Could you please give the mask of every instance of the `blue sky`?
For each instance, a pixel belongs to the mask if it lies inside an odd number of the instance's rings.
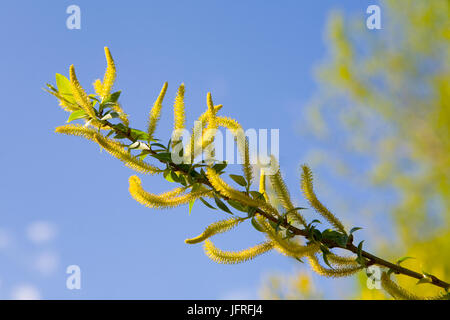
[[[208,224],[225,216],[196,203],[190,217],[186,207],[162,211],[153,211],[138,204],[129,196],[127,179],[133,172],[89,142],[73,137],[60,136],[54,133],[54,127],[64,124],[68,115],[60,109],[55,99],[42,90],[46,82],[54,83],[55,72],[67,75],[69,65],[74,64],[82,85],[90,90],[92,82],[103,75],[105,65],[103,47],[108,46],[112,52],[119,73],[115,88],[122,91],[121,102],[134,127],[145,128],[148,112],[164,81],[170,82],[158,131],[160,138],[169,137],[173,119],[171,107],[178,85],[184,81],[186,88],[187,122],[192,123],[205,108],[205,94],[211,90],[216,103],[224,104],[222,114],[238,119],[245,128],[280,128],[280,162],[292,193],[298,204],[305,205],[298,188],[298,165],[312,145],[298,134],[301,110],[315,91],[313,69],[325,56],[324,28],[331,9],[335,9],[361,16],[361,23],[365,23],[366,7],[374,1],[138,1],[130,2],[94,1],[12,1],[3,3],[0,12],[0,86],[2,90],[2,118],[0,130],[4,142],[0,154],[0,298],[15,298],[24,292],[46,299],[189,299],[256,298],[263,278],[271,272],[291,272],[304,266],[273,252],[248,263],[232,266],[215,264],[205,256],[200,245],[190,247],[184,243],[184,238],[197,234]],[[227,249],[245,248],[262,240],[254,229],[245,226],[216,239],[217,246]],[[66,267],[73,264],[79,265],[82,273],[82,290],[66,290]],[[66,9],[71,3],[81,7],[81,30],[68,30]],[[338,297],[352,282],[320,280],[321,289],[328,288],[327,297]],[[143,185],[156,193],[174,187],[159,177],[145,177]]]

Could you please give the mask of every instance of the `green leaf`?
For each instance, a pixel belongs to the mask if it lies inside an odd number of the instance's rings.
[[[191,214],[192,208],[195,202],[195,199],[193,199],[189,201],[189,216]]]
[[[173,177],[172,173],[174,173],[169,169],[167,170],[165,170],[163,175],[166,180],[170,182],[176,182],[176,181]]]
[[[119,91],[115,92],[109,95],[103,102],[104,103],[116,103],[118,100],[120,96],[121,92],[122,91]]]
[[[130,134],[132,138],[132,139],[137,140],[143,140],[147,141],[149,140],[149,136],[148,133],[145,132],[137,129],[131,129]]]
[[[300,258],[296,257],[295,258],[296,260],[302,263],[304,263]]]
[[[266,202],[263,194],[257,191],[250,191],[249,193],[251,194],[254,199]]]
[[[248,207],[247,213],[248,211],[248,217],[253,217],[255,214],[257,209],[254,207]]]
[[[71,112],[71,113],[67,121],[67,123],[71,123],[69,122],[79,119],[86,118],[88,116],[84,110],[78,110]]]
[[[218,209],[214,207],[205,200],[204,199],[200,197],[199,199],[201,200],[203,204],[205,204],[208,208],[216,210]]]
[[[58,93],[58,90],[52,85],[48,83],[46,83],[46,86],[51,90],[43,89],[46,91],[50,93],[51,93],[50,90],[54,92],[54,93]]]
[[[151,146],[154,147],[159,147],[165,150],[168,150],[165,148],[167,147],[159,143],[152,143]]]
[[[358,244],[357,251],[357,255],[359,258],[362,257],[362,248],[364,240],[363,240]]]
[[[264,232],[264,230],[257,222],[254,217],[252,217],[251,222],[252,226],[258,231],[260,232]]]
[[[227,167],[227,163],[225,162],[221,163],[218,163],[213,166],[213,169],[215,169],[215,171],[219,173]]]
[[[307,226],[307,229],[309,229],[314,226],[312,225],[315,223],[321,223],[318,219],[314,219],[314,220],[310,222]]]
[[[239,175],[230,174],[229,176],[237,183],[242,186],[247,186],[247,183],[244,177]]]
[[[73,96],[71,88],[70,81],[68,78],[58,73],[56,73],[55,78],[56,78],[56,82],[58,89],[59,94],[71,103],[75,104],[76,102]]]
[[[233,214],[225,204],[222,200],[215,195],[214,196],[215,202],[218,207],[222,210],[230,214]]]
[[[248,211],[247,207],[236,201],[231,199],[228,199],[227,202],[235,209],[242,212],[246,212]]]
[[[311,237],[313,240],[320,241],[322,240],[322,233],[318,230],[314,228],[311,231]]]
[[[180,177],[176,174],[178,173],[176,173],[172,170],[170,173],[172,180],[174,180],[176,182],[180,182]]]
[[[419,279],[417,283],[415,284],[418,285],[418,284],[431,283],[432,281],[433,280],[429,277],[425,275],[423,275],[423,278]]]
[[[294,208],[289,210],[283,214],[285,216],[290,213],[298,210],[303,210],[308,208],[300,207],[296,207]],[[321,222],[317,220],[313,220],[313,222],[316,221],[320,222],[319,223]]]
[[[357,231],[358,230],[363,229],[360,227],[355,227],[351,229],[349,233],[351,236],[352,233]]]
[[[171,153],[165,152],[161,152],[163,153],[153,154],[152,153],[152,157],[153,157],[161,161],[166,162],[170,162],[171,160]]]
[[[396,264],[400,265],[401,263],[409,259],[415,259],[414,257],[406,256],[404,257],[403,257],[398,260],[397,260]]]
[[[356,261],[361,265],[365,267],[366,265],[366,261],[365,259],[362,255],[362,248],[364,240],[358,244],[357,251],[357,258],[354,260]]]
[[[320,247],[321,252],[322,250],[323,259],[326,265],[328,265],[331,269],[335,269],[332,266],[329,262],[327,256],[331,253],[328,247],[324,246],[326,245],[321,244]]]

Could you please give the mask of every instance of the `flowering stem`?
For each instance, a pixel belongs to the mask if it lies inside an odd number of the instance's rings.
[[[424,275],[422,274],[380,258],[368,252],[361,250],[360,252],[361,256],[367,259],[366,266],[377,265],[388,268],[396,274],[400,274],[414,278],[419,280],[424,278]],[[258,214],[279,225],[287,229],[296,235],[301,236],[309,240],[312,240],[308,231],[304,229],[300,229],[292,225],[285,220],[279,221],[279,218],[267,213],[257,207],[255,213]],[[346,246],[339,245],[335,241],[328,239],[322,239],[321,242],[329,248],[336,248],[336,247],[350,251],[355,254],[358,254],[359,249],[353,244],[353,236],[349,235]],[[447,290],[450,289],[450,284],[440,279],[433,275],[426,275],[431,279],[429,283]],[[173,169],[186,175],[189,173],[173,162],[169,162],[168,165],[173,168]],[[197,182],[209,187],[213,190],[216,190],[207,179],[199,179]],[[122,134],[128,139],[133,142],[135,141],[129,132],[119,132]],[[114,127],[106,120],[102,121],[107,125]],[[219,195],[225,200],[229,200],[227,196]],[[150,154],[157,154],[156,152],[150,149]]]

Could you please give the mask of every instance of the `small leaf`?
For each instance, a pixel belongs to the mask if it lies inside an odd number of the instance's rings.
[[[213,170],[214,168],[216,172],[219,173],[227,167],[227,163],[225,162],[221,163],[218,163],[213,166]]]
[[[418,281],[416,284],[417,286],[418,284],[431,283],[432,281],[433,280],[429,277],[425,275],[422,276],[424,277],[419,280]]]
[[[154,147],[159,147],[165,150],[168,150],[165,148],[167,147],[159,143],[152,143],[151,146]]]
[[[109,95],[104,101],[104,103],[116,103],[118,100],[120,96],[121,92],[122,91],[119,91],[115,92]]]
[[[227,202],[235,209],[239,211],[246,212],[248,211],[247,207],[236,201],[231,199],[228,199]]]
[[[55,78],[56,78],[56,82],[58,89],[59,94],[71,103],[75,104],[76,102],[73,96],[69,79],[62,75],[58,73],[56,73]]]
[[[248,211],[248,217],[253,217],[255,214],[257,209],[254,207],[248,207],[247,213]]]
[[[161,152],[163,153],[153,154],[152,153],[152,157],[153,157],[161,161],[166,162],[170,162],[171,160],[171,153],[165,152]]]
[[[254,217],[252,217],[251,222],[253,227],[260,232],[264,232],[264,230],[257,222]]]
[[[237,183],[242,186],[244,187],[247,186],[247,183],[244,177],[239,175],[230,174],[229,176]]]
[[[71,123],[70,122],[78,119],[87,118],[87,116],[88,116],[84,110],[78,110],[71,112],[71,113],[67,121],[67,123]]]
[[[220,199],[216,196],[214,195],[215,202],[218,207],[222,210],[230,214],[233,214],[221,199]]]
[[[396,264],[400,265],[401,263],[409,259],[415,259],[414,257],[406,256],[404,257],[403,257],[398,260],[397,260]]]
[[[173,178],[172,172],[169,168],[168,170],[165,170],[163,175],[166,180],[170,182],[176,182]]]
[[[193,199],[189,201],[189,216],[191,214],[192,208],[194,204],[196,199]]]
[[[148,133],[144,132],[140,130],[135,129],[131,129],[130,134],[134,141],[135,140],[143,140],[147,141],[149,140],[149,136]]]
[[[355,227],[351,229],[349,233],[350,235],[355,232],[363,228],[360,227]]]
[[[321,241],[322,239],[322,233],[318,230],[314,228],[311,231],[311,238],[316,241]]]
[[[327,256],[331,253],[329,249],[329,248],[322,244],[320,245],[320,249],[322,252],[323,259],[326,265],[327,265],[332,269],[334,269],[330,263],[329,262]]]
[[[249,193],[251,194],[254,199],[264,201],[265,203],[265,199],[263,194],[257,191],[250,191]]]
[[[218,209],[214,207],[205,200],[204,199],[200,197],[199,199],[201,200],[203,204],[204,204],[209,208],[215,210],[216,210]]]
[[[291,209],[284,213],[283,215],[285,216],[292,212],[300,210],[308,209],[307,208],[301,207],[297,207],[292,209]],[[319,220],[315,220],[312,222],[317,221]],[[320,224],[320,221],[319,222]]]
[[[361,256],[362,250],[362,248],[364,240],[362,240],[358,245],[357,250],[358,248],[358,256]]]

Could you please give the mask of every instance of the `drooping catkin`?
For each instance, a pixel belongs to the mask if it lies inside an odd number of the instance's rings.
[[[270,175],[270,181],[273,189],[276,193],[279,201],[288,213],[287,216],[288,220],[292,220],[297,221],[305,226],[307,225],[305,220],[303,216],[299,213],[295,209],[292,203],[289,192],[283,179],[279,167],[278,163],[274,156],[271,156],[271,165],[277,168],[276,174]]]
[[[302,245],[295,242],[289,239],[284,239],[280,233],[274,229],[272,227],[262,216],[258,215],[256,219],[258,224],[260,225],[266,234],[267,238],[273,243],[275,249],[284,255],[293,257],[300,258],[304,256],[313,254],[319,250],[319,245],[314,243],[307,245]]]
[[[307,165],[301,165],[302,172],[301,179],[301,188],[305,197],[313,208],[321,215],[332,225],[338,230],[345,233],[345,229],[343,225],[340,220],[323,205],[318,199],[314,192],[313,187],[313,178],[311,170]]]
[[[203,233],[196,237],[188,239],[185,240],[185,243],[191,244],[195,244],[203,241],[217,234],[226,232],[230,230],[235,227],[245,219],[241,218],[229,218],[231,219],[222,220],[214,223],[210,225],[205,229]]]
[[[273,245],[270,241],[262,243],[252,247],[239,251],[224,251],[215,247],[213,243],[208,239],[204,243],[205,254],[212,260],[218,263],[227,264],[234,264],[244,262],[251,260],[260,255],[273,249]]]
[[[207,168],[206,173],[208,179],[212,186],[222,195],[237,201],[245,205],[252,207],[260,208],[264,210],[268,213],[279,217],[278,211],[269,204],[263,201],[258,200],[251,198],[244,193],[237,190],[228,185],[217,173],[213,168]]]
[[[129,191],[132,197],[138,202],[148,207],[153,208],[160,209],[171,208],[179,206],[201,197],[209,196],[211,191],[204,188],[199,189],[198,191],[194,191],[187,194],[181,195],[185,188],[178,188],[168,192],[158,195],[145,191],[142,187],[140,179],[136,176],[131,176],[129,179]]]
[[[312,269],[314,271],[320,275],[328,277],[344,277],[352,275],[358,272],[363,269],[363,267],[358,265],[359,266],[351,266],[339,267],[332,269],[324,267],[321,265],[316,255],[314,254],[313,254],[308,256],[308,259]]]
[[[387,272],[383,271],[381,277],[381,284],[384,290],[390,294],[394,299],[401,300],[432,300],[449,299],[445,295],[441,295],[429,297],[419,296],[410,292],[399,285],[394,281],[390,277]]]
[[[117,158],[123,162],[126,166],[138,172],[146,174],[154,174],[162,172],[160,169],[147,163],[140,159],[134,156],[128,151],[124,147],[123,145],[109,138],[105,137],[100,134],[96,134],[94,137],[94,141],[96,142],[104,149],[113,156]]]

